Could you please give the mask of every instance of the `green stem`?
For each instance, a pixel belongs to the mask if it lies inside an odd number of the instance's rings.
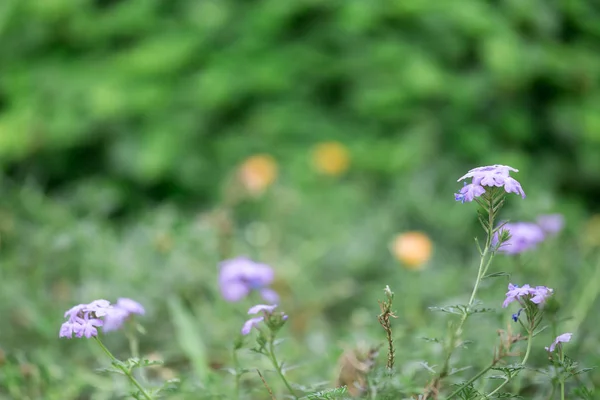
[[[491,255],[489,250],[491,246],[492,237],[494,237],[490,231],[486,238],[485,247],[481,255],[476,281],[467,306],[467,311],[463,314],[454,334],[454,338],[458,337],[462,332],[462,328],[468,317],[470,308],[473,305],[479,286],[489,267],[493,258],[493,252]],[[453,353],[453,348],[451,348],[448,353],[440,377],[442,377],[446,375],[448,371],[450,359]],[[494,219],[490,212],[489,222],[489,226],[493,226]]]
[[[269,350],[269,357],[279,376],[291,394],[294,399],[298,399],[293,389],[285,377],[283,373],[280,365],[276,358],[274,348],[273,337],[269,341],[268,352]]]
[[[447,399],[448,400],[452,399],[455,396],[461,392],[461,391],[474,382],[490,370],[495,364],[496,363],[491,363],[490,365],[481,371],[476,375],[470,379],[470,380],[463,384],[456,390],[449,395]]]
[[[147,400],[153,400],[152,398],[140,384],[133,376],[130,370],[124,366],[122,362],[115,357],[104,345],[97,336],[93,337],[108,357],[111,359],[112,363],[122,371],[139,391]]]
[[[562,379],[560,382],[561,399],[561,400],[565,400],[565,387],[564,382]]]
[[[240,375],[239,360],[237,356],[237,351],[234,347],[232,356],[235,370],[235,389],[234,387],[236,399],[240,399]]]
[[[531,351],[532,345],[533,331],[529,331],[528,334],[528,342],[526,352],[520,365],[524,365],[527,361],[529,357]],[[502,388],[510,381],[512,377],[506,377],[505,381],[501,384],[493,391],[487,395],[483,395],[482,399],[486,399],[490,397],[496,393]]]

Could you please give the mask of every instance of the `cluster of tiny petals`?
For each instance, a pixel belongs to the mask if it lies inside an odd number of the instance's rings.
[[[219,286],[224,299],[230,302],[236,302],[241,300],[247,296],[253,291],[258,291],[263,299],[269,302],[274,303],[279,301],[279,297],[277,293],[269,287],[274,282],[274,270],[269,266],[265,264],[255,262],[246,257],[238,257],[220,262],[219,279]]]
[[[103,326],[104,322],[100,317],[105,317],[114,310],[108,301],[102,299],[96,300],[88,304],[79,304],[66,311],[64,315],[68,320],[61,325],[59,337],[72,338],[74,334],[78,338],[85,337],[90,338],[98,335],[97,327]]]
[[[503,187],[507,193],[515,193],[520,195],[525,199],[525,194],[519,182],[510,176],[510,171],[518,172],[518,170],[509,166],[499,165],[486,166],[475,168],[471,170],[466,174],[457,180],[459,182],[463,180],[471,178],[472,180],[470,184],[465,183],[463,188],[459,192],[455,194],[455,200],[463,203],[472,201],[477,197],[481,196],[485,191],[485,186],[490,187]]]
[[[508,290],[506,294],[506,298],[503,303],[503,308],[505,308],[511,303],[520,299],[529,299],[532,303],[540,305],[544,303],[548,297],[549,297],[553,294],[553,290],[545,286],[541,286],[531,287],[528,283],[520,287],[518,285],[508,284]]]
[[[132,313],[143,314],[144,310],[140,304],[130,299],[120,298],[116,305],[111,305],[109,301],[102,299],[93,301],[88,304],[79,304],[66,311],[64,316],[68,320],[62,324],[59,333],[59,337],[71,338],[74,336],[79,338],[83,337],[90,338],[98,335],[97,327],[103,327],[104,331],[108,331],[118,329],[122,324]]]
[[[556,347],[559,343],[566,343],[570,341],[572,337],[572,333],[565,333],[556,337],[554,341],[549,347],[545,347],[546,350],[553,353]]]
[[[277,305],[257,305],[252,307],[248,311],[248,315],[254,315],[258,314],[262,312],[263,314],[262,316],[254,317],[247,320],[243,325],[241,331],[241,335],[248,335],[253,327],[257,327],[259,323],[273,315],[274,311],[277,307]],[[283,321],[287,320],[288,316],[281,312],[281,318]]]
[[[535,223],[527,222],[516,222],[512,223],[505,223],[500,230],[500,232],[507,231],[510,233],[510,238],[502,243],[498,250],[500,252],[507,254],[519,254],[534,248],[545,239],[545,233],[543,229]],[[497,245],[499,238],[499,232],[496,232],[492,240],[492,245]]]

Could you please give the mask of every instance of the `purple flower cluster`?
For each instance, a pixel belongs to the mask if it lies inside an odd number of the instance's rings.
[[[248,312],[249,315],[254,315],[262,312],[264,314],[262,316],[250,318],[244,324],[241,330],[241,335],[248,335],[253,327],[257,327],[259,323],[263,321],[272,317],[275,309],[278,305],[257,305],[250,308]],[[281,312],[280,317],[282,322],[287,320],[288,316]]]
[[[510,234],[510,238],[499,247],[498,251],[507,254],[518,254],[533,248],[545,239],[545,234],[541,227],[534,223],[526,222],[516,222],[514,223],[507,223],[502,227],[500,231],[507,230]],[[498,242],[499,232],[496,232],[492,241],[492,245],[496,246]]]
[[[279,299],[278,293],[268,287],[274,281],[274,272],[272,268],[265,264],[257,263],[245,257],[240,257],[224,261],[220,263],[219,282],[221,292],[226,301],[237,302],[249,295],[251,291],[255,290],[259,292],[264,300],[271,303],[276,303]]]
[[[546,215],[542,215],[538,217],[536,221],[538,225],[545,233],[552,234],[556,234],[561,231],[565,223],[563,215],[559,214],[548,214]]]
[[[517,301],[523,305],[522,300],[528,300],[538,305],[543,304],[549,296],[553,295],[553,289],[543,286],[530,287],[530,285],[526,284],[521,287],[509,283],[505,301],[503,303],[503,308],[506,308],[511,302]]]
[[[508,231],[511,237],[499,247],[498,251],[503,253],[512,255],[521,253],[533,249],[550,235],[558,233],[564,227],[564,217],[559,214],[550,214],[537,217],[537,223],[527,222],[522,222],[508,223],[504,224],[500,231]],[[499,238],[499,231],[493,236],[492,245],[497,245]]]
[[[572,337],[572,333],[565,333],[556,337],[554,341],[549,347],[545,347],[546,350],[553,353],[556,347],[559,343],[566,343],[570,341]]]
[[[106,332],[113,331],[119,329],[128,318],[133,314],[144,315],[145,311],[144,307],[139,303],[129,298],[119,298],[113,307],[113,311],[107,315],[104,320],[103,331]]]
[[[458,179],[458,182],[469,178],[473,178],[470,184],[465,183],[463,188],[459,192],[455,194],[455,200],[463,203],[472,201],[486,192],[485,187],[503,187],[507,193],[515,193],[520,195],[525,199],[525,194],[520,183],[510,176],[510,171],[518,172],[518,170],[508,166],[500,165],[487,166],[475,168],[469,171],[465,175]]]
[[[71,308],[65,312],[64,317],[69,319],[61,325],[59,337],[71,338],[74,336],[79,338],[83,337],[90,338],[98,335],[97,327],[103,327],[105,332],[112,330],[118,329],[122,324],[132,313],[139,314],[144,314],[144,309],[140,304],[130,299],[120,298],[116,306],[111,305],[109,301],[102,299],[94,301],[88,304],[80,304]]]

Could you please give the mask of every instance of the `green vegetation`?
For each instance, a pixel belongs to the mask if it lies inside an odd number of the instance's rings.
[[[594,217],[600,194],[600,52],[600,9],[591,2],[440,0],[344,1],[138,0],[2,0],[0,8],[0,244],[0,400],[116,399],[131,390],[125,380],[96,370],[110,364],[92,340],[57,338],[65,309],[99,298],[131,297],[146,306],[139,346],[141,356],[164,359],[165,365],[146,370],[144,382],[151,386],[177,377],[172,399],[233,398],[232,350],[249,308],[260,299],[252,296],[238,304],[222,301],[217,284],[218,261],[243,254],[274,267],[281,306],[290,318],[279,335],[278,358],[289,366],[288,379],[316,398],[342,398],[352,392],[335,388],[342,350],[364,344],[364,352],[381,345],[375,366],[384,368],[387,358],[386,333],[377,320],[386,284],[394,291],[395,391],[407,397],[420,392],[444,363],[440,341],[447,336],[449,315],[428,309],[467,302],[477,273],[478,254],[472,238],[484,239],[474,205],[456,203],[452,196],[461,186],[455,180],[472,167],[498,163],[514,166],[528,198],[508,201],[499,218],[532,221],[541,214],[562,213],[568,222],[560,235],[517,257],[497,256],[488,273],[508,272],[482,282],[477,298],[497,312],[470,316],[463,331],[472,343],[456,351],[451,368],[469,368],[447,377],[445,394],[490,364],[498,329],[520,329],[501,306],[508,282],[555,288],[556,323],[540,334],[527,365],[537,369],[548,368],[546,347],[563,331],[576,333],[564,349],[584,367],[599,366],[596,303],[600,284],[600,221]],[[238,351],[239,366],[248,371],[239,378],[246,399],[268,399],[258,368],[279,400],[287,393],[268,361],[248,351]],[[433,241],[433,255],[424,268],[404,268],[388,247],[396,234],[410,231],[422,231]],[[269,154],[276,163],[276,180],[261,193],[248,197],[239,180],[239,165],[255,154]],[[349,154],[349,167],[329,176],[314,166],[314,145],[339,141]],[[547,399],[553,385],[528,369],[505,388],[528,399]],[[120,359],[131,357],[131,344],[122,332],[103,336],[103,342]],[[583,393],[600,381],[597,370],[567,382],[567,393]],[[373,387],[387,378],[376,373],[369,378]]]

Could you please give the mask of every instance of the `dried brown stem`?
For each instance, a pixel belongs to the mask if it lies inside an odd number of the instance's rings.
[[[269,393],[272,400],[276,400],[276,399],[271,389],[264,378],[260,371],[258,369],[256,370],[263,383],[265,387]]]

